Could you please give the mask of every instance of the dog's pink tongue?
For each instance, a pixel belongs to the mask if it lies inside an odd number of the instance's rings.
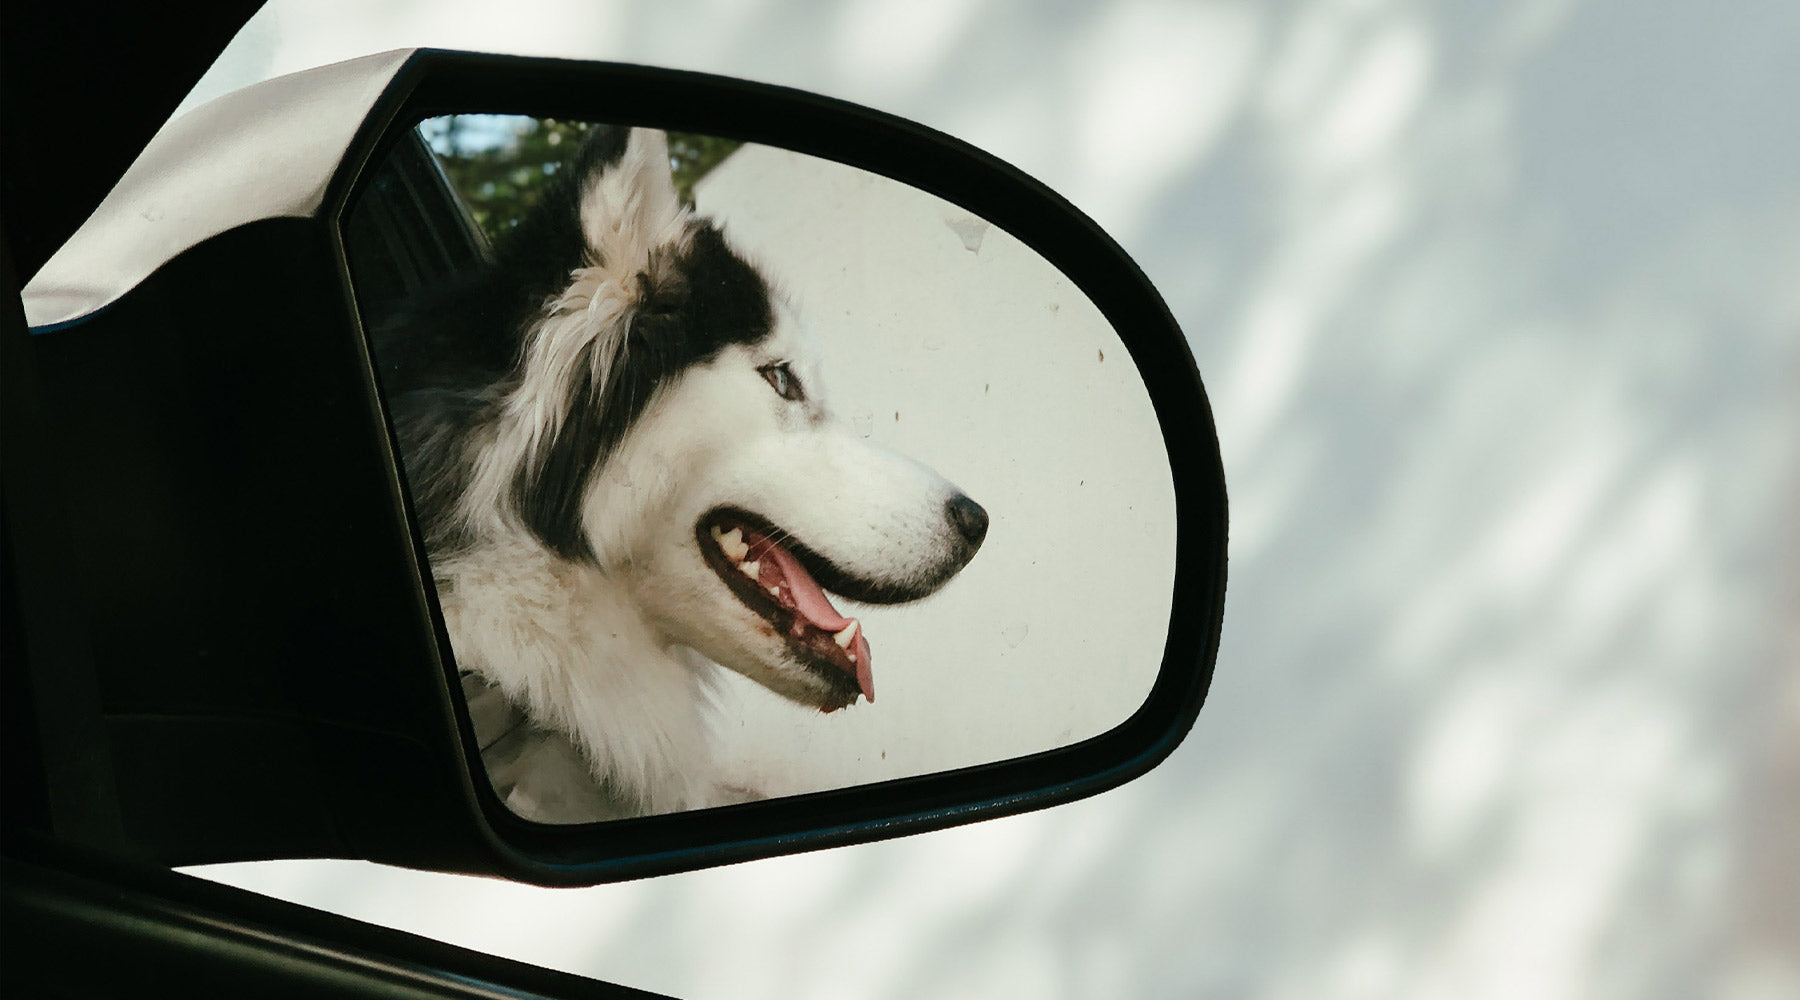
[[[838,633],[853,621],[841,615],[830,602],[823,590],[798,561],[786,549],[758,537],[752,543],[751,557],[762,563],[775,563],[797,611],[813,626],[830,633]],[[869,643],[859,628],[851,646],[855,653],[855,675],[862,694],[872,703],[874,699],[872,672],[872,660]]]
[[[867,700],[872,704],[874,698],[872,674],[872,660],[869,643],[860,629],[852,644],[856,652],[856,676],[860,689]]]

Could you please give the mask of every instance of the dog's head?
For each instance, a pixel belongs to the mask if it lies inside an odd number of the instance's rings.
[[[870,644],[859,623],[836,610],[826,592],[859,602],[898,603],[930,595],[961,569],[979,548],[989,522],[983,509],[933,470],[871,445],[832,415],[815,354],[793,311],[711,222],[690,215],[672,187],[667,141],[660,132],[638,129],[590,139],[571,166],[580,258],[525,328],[518,381],[505,400],[504,433],[515,439],[508,491],[517,519],[551,551],[619,580],[664,640],[689,647],[795,701],[830,711],[873,695]]]

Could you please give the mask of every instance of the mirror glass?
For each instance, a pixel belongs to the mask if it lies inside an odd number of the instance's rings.
[[[773,147],[641,128],[484,114],[424,120],[379,157],[343,225],[345,251],[484,765],[502,802],[536,822],[581,822],[732,804],[991,763],[1069,745],[1117,727],[1145,700],[1161,663],[1174,569],[1175,503],[1160,431],[1135,363],[1097,308],[1044,258],[970,211],[876,174]]]

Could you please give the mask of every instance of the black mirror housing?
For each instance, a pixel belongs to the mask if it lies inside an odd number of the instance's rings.
[[[643,67],[420,50],[396,59],[308,210],[242,219],[183,248],[102,307],[34,327],[30,340],[47,449],[45,483],[60,495],[68,537],[63,584],[79,601],[75,625],[33,641],[79,645],[94,674],[91,698],[43,681],[33,687],[50,803],[74,771],[56,765],[57,733],[96,732],[104,741],[84,773],[102,775],[97,813],[45,811],[34,831],[173,865],[296,857],[341,857],[556,885],[594,884],[925,831],[1075,800],[1133,779],[1166,758],[1194,723],[1210,681],[1224,613],[1227,502],[1217,437],[1194,357],[1163,302],[1131,259],[1089,220],[1041,184],[976,149],[914,123],[815,95],[712,76]],[[497,798],[481,765],[420,529],[345,253],[346,216],[379,161],[421,120],[456,112],[631,123],[768,144],[878,173],[968,209],[1044,256],[1092,301],[1122,338],[1154,405],[1174,487],[1177,517],[1174,587],[1160,674],[1137,713],[1101,736],[1042,753],[953,771],[787,798],[589,825],[555,826],[521,820]]]

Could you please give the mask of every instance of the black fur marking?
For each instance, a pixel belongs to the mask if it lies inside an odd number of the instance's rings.
[[[494,262],[430,294],[416,297],[375,326],[375,352],[396,425],[415,506],[434,560],[474,544],[454,514],[471,476],[473,437],[492,424],[505,397],[529,375],[522,370],[524,337],[577,268],[598,263],[581,230],[580,195],[593,175],[620,162],[629,130],[598,126],[593,128],[529,213],[496,244]],[[758,272],[731,251],[716,227],[696,221],[684,250],[661,250],[638,280],[641,299],[624,321],[630,324],[620,362],[600,387],[584,376],[570,388],[559,430],[516,474],[509,498],[525,524],[545,546],[568,560],[593,559],[581,522],[581,503],[588,481],[661,388],[691,365],[706,362],[727,345],[753,343],[768,335],[772,325],[768,288]]]
[[[468,444],[470,434],[490,418],[495,405],[480,393],[447,389],[421,389],[396,399],[392,410],[415,509],[421,517],[427,549],[434,556],[443,556],[465,549],[474,541],[453,514],[470,484],[473,456]]]
[[[571,389],[561,429],[532,464],[514,479],[513,500],[528,526],[545,545],[568,560],[593,558],[581,522],[581,507],[587,481],[658,392],[687,368],[710,360],[728,345],[755,343],[768,335],[773,321],[767,285],[759,274],[730,250],[716,227],[697,223],[682,254],[668,261],[653,259],[648,273],[638,275],[642,297],[631,315],[621,363],[607,374],[607,385],[598,389],[585,377]]]

